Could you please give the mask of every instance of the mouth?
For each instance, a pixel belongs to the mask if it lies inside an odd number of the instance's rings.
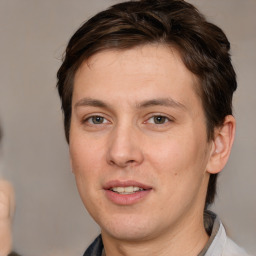
[[[114,180],[107,183],[106,184],[104,188],[107,198],[113,203],[119,205],[131,205],[137,203],[146,198],[147,198],[152,190],[152,187],[149,186],[135,181],[124,181]]]
[[[145,191],[146,190],[137,186],[132,186],[122,187],[118,186],[120,187],[113,187],[108,190],[110,190],[118,194],[127,195],[136,193],[141,191]]]
[[[153,188],[149,186],[139,182],[131,180],[121,181],[117,180],[113,180],[108,182],[107,182],[103,188],[106,190],[109,190],[119,194],[130,194],[139,192],[152,189]]]

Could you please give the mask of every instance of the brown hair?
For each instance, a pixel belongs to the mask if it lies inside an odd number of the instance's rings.
[[[227,38],[221,29],[215,25],[207,21],[201,13],[192,5],[182,0],[142,0],[140,1],[130,1],[117,4],[104,11],[99,13],[90,19],[79,28],[69,41],[62,64],[57,74],[58,81],[57,86],[61,100],[64,114],[64,122],[66,139],[69,143],[69,134],[71,115],[71,108],[74,76],[81,63],[96,53],[109,49],[114,49],[119,50],[132,48],[141,45],[156,43],[167,45],[176,48],[179,52],[184,63],[187,68],[198,77],[200,84],[199,92],[206,117],[208,140],[213,139],[214,133],[214,128],[222,125],[226,115],[232,114],[232,96],[237,86],[236,79],[236,75],[232,66],[229,52],[230,48],[230,44]],[[217,174],[211,174],[206,199],[206,207],[213,202],[216,190],[216,184]]]

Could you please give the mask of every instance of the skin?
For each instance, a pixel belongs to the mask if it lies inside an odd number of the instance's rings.
[[[14,211],[14,192],[11,184],[8,182],[4,180],[0,180],[0,256],[5,256],[9,254],[11,250],[12,243],[11,230],[11,221]]]
[[[227,116],[223,126],[215,130],[215,140],[207,141],[206,123],[201,101],[196,91],[197,79],[183,64],[178,53],[174,50],[160,45],[146,45],[141,47],[120,51],[104,51],[93,56],[81,65],[75,76],[72,103],[72,112],[70,134],[70,157],[79,192],[85,207],[101,228],[106,255],[198,255],[208,240],[203,224],[203,212],[209,174],[221,171],[227,161],[233,140],[235,123],[233,117]],[[121,205],[112,201],[106,196],[105,185],[111,180],[123,181],[132,180],[148,185],[151,189],[147,195],[134,203],[127,205]]]

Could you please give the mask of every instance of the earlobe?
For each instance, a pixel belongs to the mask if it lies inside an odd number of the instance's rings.
[[[211,174],[215,174],[220,172],[223,169],[227,162],[230,154],[234,139],[235,133],[235,128],[236,124],[235,119],[232,115],[228,115],[227,117],[226,115],[223,125],[220,127],[216,128],[214,136],[214,140],[211,142],[213,143],[212,148],[210,155],[209,162],[208,162],[206,171]]]

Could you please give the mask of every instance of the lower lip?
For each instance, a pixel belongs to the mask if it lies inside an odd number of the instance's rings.
[[[114,203],[120,205],[131,205],[136,203],[147,197],[151,190],[152,189],[147,189],[149,190],[145,190],[137,192],[130,194],[119,194],[110,190],[105,190],[107,198]]]

